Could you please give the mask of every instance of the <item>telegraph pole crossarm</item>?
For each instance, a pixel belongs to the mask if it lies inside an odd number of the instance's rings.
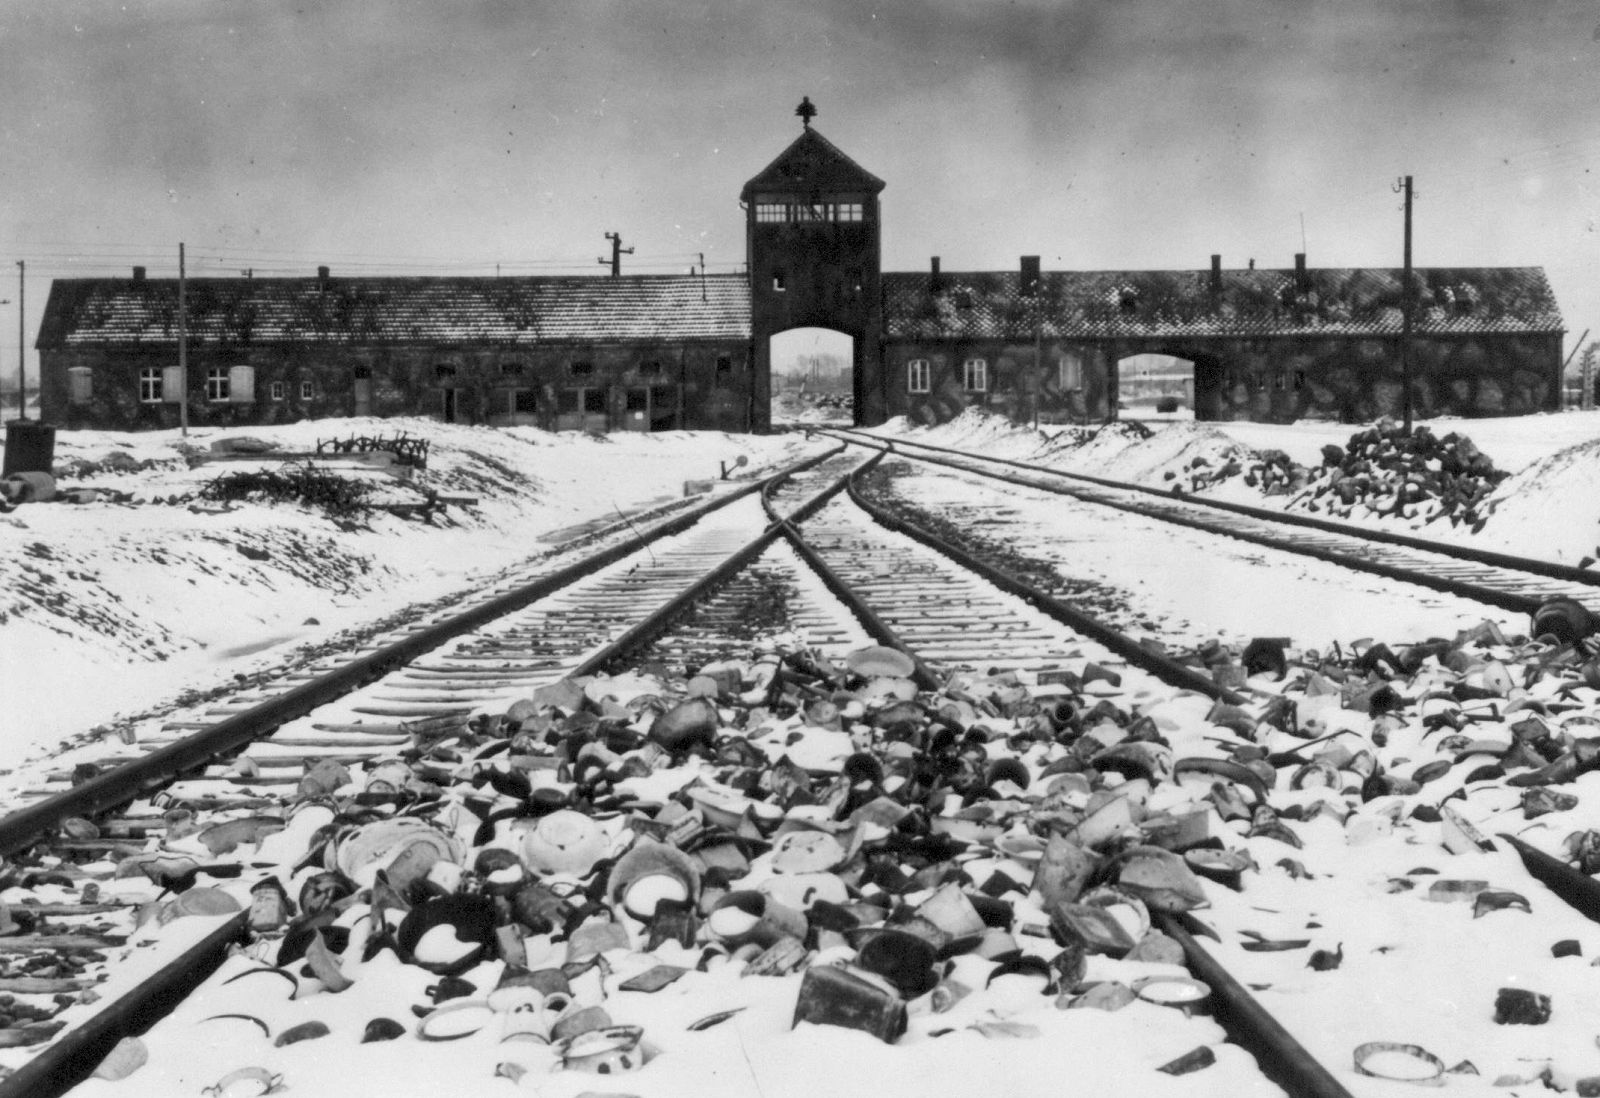
[[[603,257],[597,258],[597,263],[603,266],[609,264],[612,278],[619,277],[620,273],[620,255],[625,254],[634,254],[634,247],[622,248],[620,234],[608,231],[603,235],[612,244],[612,254],[609,260]]]

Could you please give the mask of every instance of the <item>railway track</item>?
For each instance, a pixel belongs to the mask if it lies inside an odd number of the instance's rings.
[[[891,447],[897,455],[1006,483],[1049,492],[1166,523],[1215,534],[1470,599],[1521,614],[1533,615],[1548,598],[1568,597],[1600,614],[1600,576],[1556,563],[1520,557],[1228,502],[1174,495],[1146,487],[902,439],[887,440],[860,432],[835,429],[827,434],[871,448]]]
[[[495,738],[481,723],[538,689],[603,669],[619,671],[642,662],[694,667],[732,657],[743,630],[792,632],[801,647],[840,657],[870,639],[914,654],[916,685],[956,698],[992,682],[1029,684],[1031,712],[1130,743],[1098,764],[1123,779],[1108,787],[1160,792],[1173,805],[1217,805],[1219,831],[1201,844],[1253,853],[1284,835],[1272,818],[1259,818],[1271,784],[1239,760],[1255,758],[1256,736],[1307,738],[1285,715],[1284,686],[1258,678],[1239,691],[1113,630],[869,506],[848,484],[860,463],[843,454],[768,482],[761,496],[731,501],[582,569],[512,590],[300,682],[265,691],[249,709],[223,705],[207,728],[172,727],[167,742],[140,743],[141,757],[43,797],[0,820],[0,847],[36,877],[34,898],[53,905],[57,939],[92,925],[74,945],[37,946],[70,975],[44,977],[84,985],[97,964],[63,960],[114,953],[131,932],[131,911],[91,902],[110,883],[105,864],[149,865],[150,885],[174,885],[187,855],[204,878],[225,881],[242,870],[237,861],[170,839],[185,813],[246,820],[324,799],[306,784],[319,763],[358,774],[402,756],[439,786],[482,769],[474,755]],[[1153,919],[1209,988],[1208,1004],[1234,1040],[1291,1095],[1347,1095],[1339,1051],[1301,1044],[1317,1027],[1302,1009],[1287,1029],[1234,973],[1247,968],[1252,986],[1292,986],[1305,962],[1235,948],[1262,916],[1247,903],[1249,893],[1206,889],[1217,914],[1207,923],[1157,911]],[[212,971],[245,933],[248,910],[217,919],[174,919],[158,946],[139,952],[97,987],[101,1008],[67,1011],[72,1025],[0,1083],[0,1096],[61,1093],[86,1074],[119,1036],[138,1031],[173,1003],[223,1001]],[[1277,924],[1330,918],[1263,855],[1252,872],[1271,877]],[[1033,770],[1062,757],[1063,744],[1022,736],[1015,748]],[[1146,734],[1113,736],[1118,705],[1149,718]],[[1169,771],[1135,747],[1150,730],[1167,743]],[[1018,939],[1052,937],[1051,923],[1018,917]],[[414,810],[417,802],[374,792],[364,807]]]

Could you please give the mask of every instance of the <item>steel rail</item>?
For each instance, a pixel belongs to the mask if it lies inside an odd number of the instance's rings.
[[[0,818],[0,856],[9,856],[27,848],[70,816],[94,817],[252,741],[368,683],[463,634],[520,609],[660,539],[685,530],[706,515],[760,489],[769,480],[785,477],[818,464],[840,451],[833,450],[798,463],[769,478],[742,487],[583,560],[419,630],[222,721],[212,727],[161,748],[140,759],[118,765],[79,784]]]
[[[1509,843],[1518,854],[1530,875],[1543,884],[1572,908],[1592,921],[1600,922],[1600,882],[1571,865],[1541,851],[1516,836],[1502,833],[1498,836]]]
[[[898,447],[908,446],[1006,466],[1040,475],[1080,481],[1101,487],[1147,495],[1168,502],[1178,502],[1234,513],[1268,523],[1294,526],[1448,556],[1467,562],[1520,571],[1582,585],[1600,587],[1600,574],[1555,562],[1446,543],[1388,531],[1359,527],[1304,515],[1292,514],[1230,501],[1204,498],[1188,494],[1177,496],[1162,489],[1083,474],[911,440],[885,438],[843,428],[835,428],[820,432],[845,441],[878,444],[893,452]],[[979,475],[996,476],[983,470],[961,467]],[[1023,483],[1001,477],[1011,483]]]
[[[881,645],[896,649],[909,657],[913,663],[912,679],[921,690],[937,690],[942,683],[917,653],[910,649],[898,635],[849,584],[832,569],[798,531],[797,524],[812,516],[847,487],[853,476],[876,465],[885,456],[880,453],[850,472],[786,517],[778,516],[768,492],[763,492],[763,504],[769,516],[777,519],[782,534],[797,554],[818,577],[827,589],[856,616],[867,633]]]
[[[1211,988],[1215,1014],[1231,1041],[1254,1056],[1261,1071],[1297,1098],[1352,1098],[1348,1091],[1215,959],[1174,918],[1158,913],[1162,929],[1181,944],[1190,971]],[[1188,667],[1150,653],[1124,635],[994,569],[862,500],[854,482],[885,456],[881,453],[844,477],[851,500],[876,521],[926,545],[1078,631],[1085,633],[1161,679],[1233,704],[1246,701],[1240,694],[1219,686]],[[921,661],[821,559],[790,522],[784,528],[796,550],[842,601],[860,615],[865,626],[882,642],[908,652],[918,663],[919,678],[926,673]]]
[[[54,1098],[85,1080],[121,1037],[143,1033],[168,1013],[171,1006],[209,977],[227,957],[229,948],[243,938],[248,918],[247,910],[228,917],[210,933],[181,952],[126,995],[117,998],[67,1032],[40,1053],[0,1081],[0,1098]]]
[[[240,912],[162,967],[146,981],[72,1029],[0,1083],[0,1098],[55,1098],[86,1078],[122,1036],[143,1032],[168,1011],[161,1005],[174,1002],[209,976],[225,961],[230,947],[243,936],[248,912]],[[756,538],[574,669],[572,675],[588,674],[649,644],[689,607],[753,561],[782,534],[785,524],[782,519],[770,523]],[[726,504],[759,489],[765,501],[772,488],[784,480],[837,454],[843,446],[746,487],[667,525],[674,529],[656,528],[623,544],[627,552],[610,550],[486,604],[505,607],[500,613],[510,612],[564,585],[557,578],[579,579],[645,545],[677,531]],[[399,643],[408,645],[400,662],[434,646],[413,650],[414,635]],[[830,496],[843,489],[843,477],[827,490]],[[541,591],[530,599],[516,599],[535,586]],[[466,613],[476,620],[485,611],[480,607]],[[438,643],[452,638],[473,625],[451,632]],[[396,645],[374,652],[369,659],[390,651]],[[253,709],[228,722],[253,716]]]
[[[1005,591],[1029,603],[1048,616],[1098,643],[1169,685],[1197,692],[1232,705],[1245,705],[1250,699],[1240,693],[1220,685],[1198,670],[1150,650],[1130,637],[1066,603],[1031,586],[865,499],[859,491],[856,474],[852,474],[848,488],[851,500],[881,525],[916,540]]]
[[[1352,1098],[1349,1092],[1278,1022],[1176,918],[1166,913],[1152,912],[1152,918],[1161,931],[1180,942],[1191,972],[1211,989],[1214,1016],[1233,1042],[1253,1055],[1262,1071],[1295,1098]]]

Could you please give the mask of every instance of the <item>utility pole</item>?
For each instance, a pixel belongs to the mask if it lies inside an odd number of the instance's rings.
[[[1600,344],[1590,343],[1585,349],[1581,361],[1579,409],[1586,411],[1591,410],[1595,407],[1596,387],[1596,353],[1600,348]]]
[[[1404,208],[1404,239],[1403,252],[1401,357],[1403,425],[1404,434],[1410,436],[1413,425],[1413,409],[1410,358],[1410,349],[1413,319],[1412,268],[1412,217],[1413,195],[1412,175],[1403,176]]]
[[[625,249],[621,247],[621,239],[620,234],[608,231],[604,234],[605,238],[611,242],[612,248],[612,254],[609,261],[603,257],[598,258],[597,262],[601,265],[609,264],[611,271],[611,278],[620,277],[620,255],[625,254],[633,254],[634,248],[630,247]]]
[[[188,429],[187,398],[187,389],[188,385],[186,351],[186,288],[185,245],[180,241],[179,250],[178,350],[179,379],[180,383],[179,401],[181,434],[186,438]]]
[[[25,364],[25,261],[20,259],[17,263],[19,270],[19,313],[18,336],[19,360],[18,368],[19,392],[19,420],[27,421]]]

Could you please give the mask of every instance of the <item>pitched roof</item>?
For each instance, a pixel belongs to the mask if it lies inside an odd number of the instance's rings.
[[[814,129],[808,127],[770,164],[745,184],[741,192],[741,201],[748,201],[755,192],[811,193],[861,191],[876,194],[884,189],[885,183],[864,169]]]
[[[193,343],[358,342],[433,344],[479,342],[512,344],[750,338],[749,283],[744,275],[618,277],[454,277],[212,278],[188,279],[186,289],[188,339]],[[99,344],[163,344],[177,341],[177,280],[72,279],[53,281],[37,343],[40,350]]]
[[[1022,294],[1020,271],[940,274],[940,291],[932,292],[928,273],[884,273],[885,331],[892,338],[1032,338],[1037,308],[1042,335],[1056,337],[1156,337],[1309,335],[1398,335],[1402,330],[1401,269],[1308,269],[1301,287],[1293,270],[1229,270],[1222,272],[1220,292],[1213,296],[1210,270],[1042,272],[1037,297]],[[1561,314],[1542,268],[1426,268],[1412,272],[1417,292],[1412,329],[1419,335],[1483,333],[1551,333],[1565,330]]]

